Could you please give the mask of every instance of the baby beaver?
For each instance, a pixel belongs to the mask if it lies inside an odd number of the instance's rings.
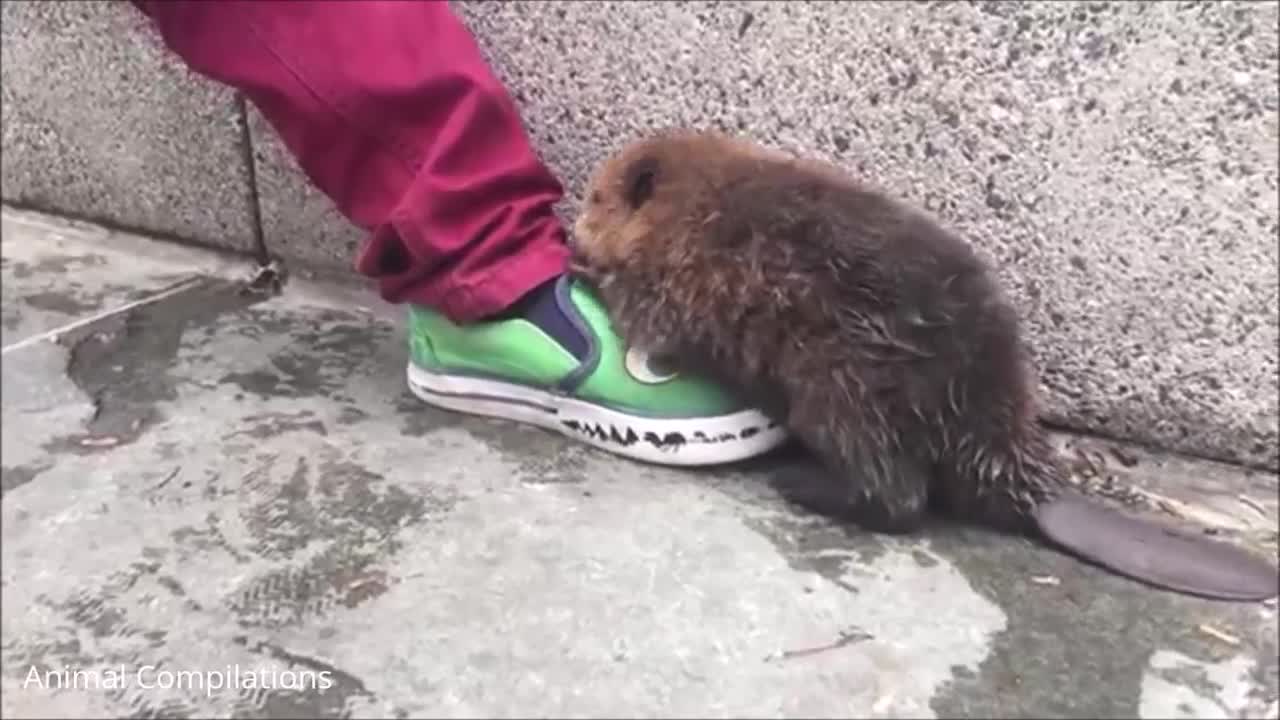
[[[998,530],[1040,537],[1122,575],[1173,590],[1226,599],[1265,599],[1278,593],[1275,566],[1223,543],[1186,535],[1113,511],[1073,490],[1038,419],[1037,381],[1022,340],[1019,317],[986,265],[967,243],[928,216],[850,178],[834,165],[789,156],[718,132],[671,129],[629,144],[602,163],[588,183],[582,213],[574,228],[574,270],[596,285],[627,343],[662,350],[736,389],[778,420],[830,469],[851,512],[869,529],[887,532],[915,531],[931,503]]]

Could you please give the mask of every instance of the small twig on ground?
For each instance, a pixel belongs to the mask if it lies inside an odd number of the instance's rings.
[[[841,633],[837,640],[824,645],[796,650],[790,650],[765,657],[766,662],[772,660],[786,660],[809,656],[841,648],[855,643],[873,639],[872,635],[859,628],[851,628]]]
[[[157,485],[153,487],[153,491],[161,489],[175,478],[179,473],[181,469],[181,466],[175,466],[171,472],[161,481]]]
[[[1240,639],[1224,631],[1218,629],[1208,624],[1202,624],[1197,628],[1203,633],[1230,645],[1236,646],[1240,644]]]
[[[1235,497],[1242,503],[1254,510],[1263,517],[1266,518],[1268,514],[1265,508],[1255,500],[1243,494],[1239,494]]]

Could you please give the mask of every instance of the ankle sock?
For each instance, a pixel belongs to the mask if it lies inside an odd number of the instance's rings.
[[[561,307],[556,296],[557,277],[543,283],[528,292],[497,317],[501,319],[521,318],[534,324],[572,354],[579,360],[584,360],[588,352],[588,342],[586,337],[580,332]]]

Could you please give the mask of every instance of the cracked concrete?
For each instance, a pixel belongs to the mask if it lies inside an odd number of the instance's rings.
[[[686,471],[634,464],[535,429],[436,411],[416,402],[403,386],[404,343],[398,314],[349,289],[294,282],[279,297],[237,296],[232,282],[245,269],[199,253],[4,211],[4,308],[14,316],[3,353],[2,650],[3,716],[460,717],[1275,717],[1278,678],[1275,605],[1213,603],[1150,590],[1027,542],[942,524],[914,537],[877,537],[801,511],[782,500],[788,480],[812,467],[789,451],[729,469]],[[1114,464],[1088,454],[1094,472],[1123,475],[1200,512],[1220,533],[1275,553],[1276,477],[1114,447]],[[49,339],[19,343],[194,275],[206,279],[182,292]],[[1107,450],[1085,438],[1062,437],[1063,446]]]

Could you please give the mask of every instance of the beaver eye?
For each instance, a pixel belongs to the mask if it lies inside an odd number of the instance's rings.
[[[600,191],[596,191],[591,194],[590,202],[598,204],[602,201],[602,197]]]

